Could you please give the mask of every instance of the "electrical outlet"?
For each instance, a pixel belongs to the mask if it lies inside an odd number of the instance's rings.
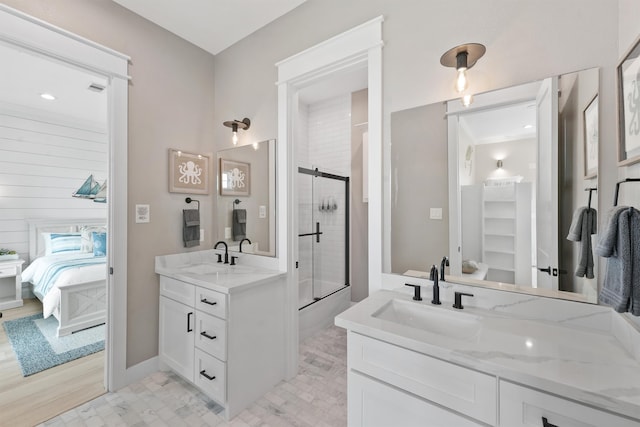
[[[200,242],[204,242],[205,238],[204,237],[204,229],[201,228],[200,231]]]
[[[262,218],[266,218],[267,214],[266,206],[262,205],[260,205],[259,208],[259,218],[264,219]]]
[[[224,233],[225,237],[225,239],[227,239],[231,238],[231,227],[225,227]]]
[[[438,220],[442,220],[442,208],[430,208],[430,219]]]

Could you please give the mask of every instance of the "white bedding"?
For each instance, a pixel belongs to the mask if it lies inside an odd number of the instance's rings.
[[[56,311],[60,303],[60,288],[65,286],[98,281],[106,279],[106,257],[94,257],[92,253],[61,253],[38,258],[27,267],[22,274],[22,281],[33,283],[34,293],[43,302],[43,317],[47,318]],[[51,269],[62,263],[68,263],[73,267],[61,270],[53,275]],[[79,265],[84,262],[88,265]]]

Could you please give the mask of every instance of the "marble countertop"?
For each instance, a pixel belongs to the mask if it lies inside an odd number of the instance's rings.
[[[286,274],[286,273],[257,266],[247,265],[232,265],[215,262],[217,252],[215,249],[195,252],[176,254],[156,257],[155,270],[157,274],[203,287],[216,291],[229,294],[247,289]]]
[[[576,400],[600,409],[640,419],[640,362],[616,338],[614,332],[561,325],[550,321],[536,320],[474,307],[467,303],[462,311],[452,308],[452,301],[443,300],[441,306],[432,306],[426,298],[422,301],[413,301],[409,292],[379,291],[337,316],[334,324],[346,329],[444,360],[563,397]],[[479,324],[478,329],[458,335],[453,330],[429,331],[425,328],[410,326],[376,316],[393,300],[399,300],[400,305],[415,304],[426,305],[428,310],[441,310],[440,314]],[[455,326],[448,323],[445,328]]]

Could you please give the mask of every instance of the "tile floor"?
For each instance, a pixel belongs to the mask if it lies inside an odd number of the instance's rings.
[[[41,425],[46,427],[117,426],[137,427],[150,426],[222,426],[239,427],[250,426],[338,427],[347,425],[346,330],[333,326],[300,343],[299,374],[290,381],[282,382],[228,423],[218,414],[221,408],[184,380],[170,372],[158,372],[115,393],[108,393],[77,408],[67,412]]]

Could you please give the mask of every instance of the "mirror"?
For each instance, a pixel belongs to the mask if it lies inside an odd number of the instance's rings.
[[[276,205],[276,170],[276,140],[269,140],[219,151],[217,155],[218,168],[217,205],[218,240],[226,241],[230,251],[239,251],[241,241],[245,238],[250,240],[242,242],[242,252],[272,257],[276,255],[275,241]]]
[[[514,87],[476,95],[470,108],[464,108],[458,100],[418,107],[391,114],[391,140],[390,157],[391,191],[389,196],[390,240],[385,253],[391,273],[422,277],[446,255],[450,259],[447,281],[477,285],[597,303],[597,264],[588,255],[597,241],[596,228],[577,231],[578,218],[597,225],[595,218],[597,203],[597,102],[599,72],[597,68],[563,75]],[[567,240],[571,230],[573,240]],[[588,206],[594,210],[581,209]]]

